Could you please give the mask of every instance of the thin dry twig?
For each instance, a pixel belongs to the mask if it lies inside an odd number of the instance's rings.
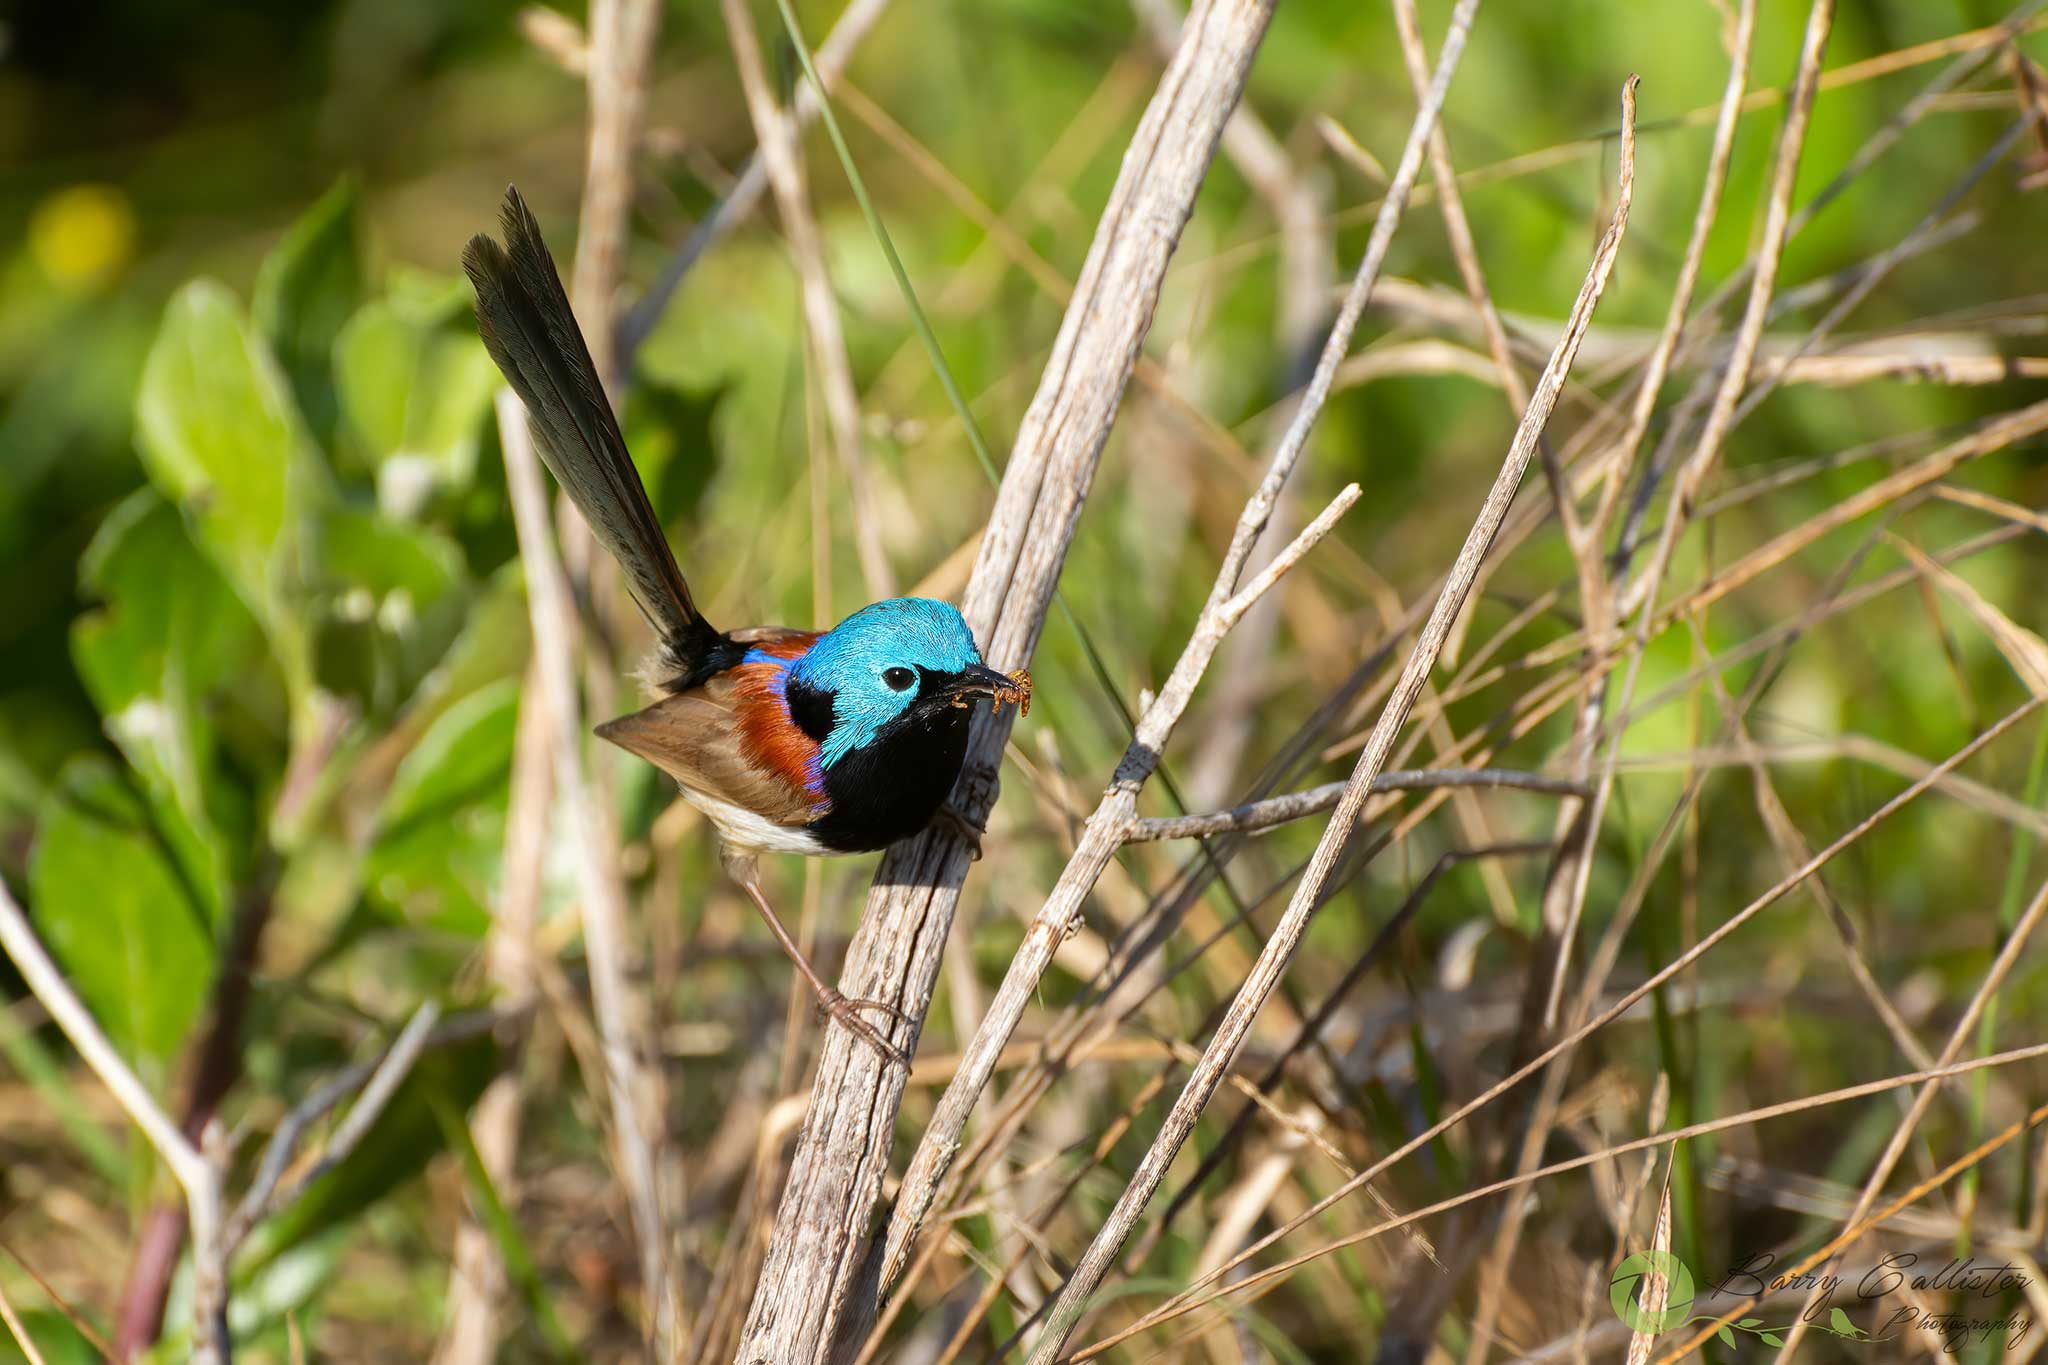
[[[1324,784],[1308,790],[1248,803],[1217,812],[1177,817],[1135,818],[1124,831],[1123,842],[1134,843],[1264,830],[1333,808],[1349,785],[1349,780]],[[1583,783],[1510,769],[1484,768],[1472,769],[1396,770],[1381,773],[1371,784],[1372,794],[1451,788],[1503,788],[1554,796],[1583,797],[1589,789]]]
[[[1801,1287],[1811,1283],[1803,1277],[1816,1266],[1831,1260],[1836,1254],[1958,1174],[1971,1169],[2000,1148],[2048,1120],[2048,1105],[2043,1103],[1958,1158],[1851,1225],[1830,1242],[1794,1263],[1773,1279]],[[1700,1329],[1694,1337],[1671,1347],[1659,1360],[1660,1364],[1682,1360],[1721,1327],[1737,1318],[1757,1301],[1753,1296],[1741,1299]],[[1937,1075],[1925,1079],[1930,1087],[1945,1077]],[[1792,1349],[1792,1338],[1788,1334],[1784,1350]]]
[[[1527,407],[1527,390],[1515,363],[1504,324],[1488,288],[1451,159],[1448,135],[1439,122],[1431,131],[1428,152],[1439,208],[1456,264],[1481,325],[1482,332],[1506,400],[1516,415]],[[1395,0],[1392,7],[1411,86],[1418,101],[1426,97],[1430,78],[1427,57],[1413,0]],[[1559,514],[1569,517],[1573,514],[1569,500],[1560,497]]]
[[[1820,77],[1820,65],[1832,27],[1834,0],[1814,0],[1808,17],[1798,68],[1776,154],[1763,232],[1750,280],[1750,294],[1707,418],[1688,461],[1679,470],[1668,503],[1666,519],[1649,562],[1623,596],[1623,611],[1637,611],[1644,629],[1654,613],[1655,600],[1683,529],[1689,524],[1700,491],[1719,458],[1747,386],[1767,318],[1793,216],[1792,199]]]
[[[293,1110],[277,1128],[259,1164],[256,1177],[227,1222],[223,1240],[230,1256],[256,1225],[275,1208],[290,1205],[316,1181],[344,1161],[368,1133],[423,1050],[440,1015],[439,1003],[430,999],[420,1005],[368,1075],[346,1074],[320,1089]],[[346,1119],[337,1127],[319,1159],[293,1181],[289,1190],[280,1197],[276,1193],[301,1135],[335,1104],[360,1087],[360,1092]]]
[[[1589,887],[1593,857],[1611,789],[1612,764],[1594,781],[1599,729],[1608,699],[1609,674],[1598,666],[1612,649],[1620,615],[1616,584],[1601,552],[1680,339],[1725,185],[1748,70],[1756,0],[1743,0],[1728,33],[1729,68],[1691,234],[1661,332],[1639,382],[1621,441],[1605,458],[1604,482],[1593,513],[1574,536],[1571,521],[1564,525],[1573,552],[1588,645],[1583,686],[1569,742],[1569,773],[1593,788],[1587,800],[1562,804],[1556,822],[1558,851],[1545,878],[1539,913],[1543,932],[1529,977],[1530,1016],[1551,1029]],[[1491,1340],[1503,1284],[1511,1266],[1527,1205],[1515,1204],[1505,1210],[1490,1253],[1480,1272],[1476,1314],[1467,1359],[1475,1359]],[[1545,1088],[1524,1127],[1516,1158],[1520,1170],[1538,1160],[1562,1078],[1560,1073]]]
[[[2048,914],[2048,883],[2044,883],[2009,932],[1980,984],[1952,1028],[1935,1064],[1943,1067],[1952,1064],[1977,1035],[1977,1023],[2022,955],[2035,929]],[[1873,1208],[1917,1128],[1943,1087],[1940,1081],[1931,1079],[1921,1087],[1872,1169],[1851,1210],[1844,1219],[1845,1232],[1857,1228]],[[1821,1294],[1817,1286],[1808,1295],[1797,1318],[1784,1336],[1784,1355],[1790,1358],[1805,1335],[1806,1317]]]
[[[1334,235],[1328,223],[1324,193],[1312,167],[1301,167],[1252,108],[1241,104],[1224,128],[1222,153],[1265,204],[1279,230],[1274,343],[1291,373],[1315,350],[1323,329],[1334,272]],[[1193,757],[1185,779],[1190,802],[1217,805],[1229,794],[1249,739],[1279,623],[1278,601],[1256,608],[1220,646],[1203,728],[1204,745]],[[1134,0],[1133,7],[1162,54],[1170,54],[1180,37],[1181,20],[1171,0]],[[1283,498],[1271,517],[1270,531],[1255,547],[1247,567],[1257,570],[1292,532],[1298,512],[1291,499]],[[1268,418],[1273,448],[1286,439],[1299,398],[1290,396]]]
[[[29,1365],[47,1365],[35,1342],[15,1312],[4,1291],[0,1291],[0,1323],[4,1323],[11,1337],[25,1358]]]

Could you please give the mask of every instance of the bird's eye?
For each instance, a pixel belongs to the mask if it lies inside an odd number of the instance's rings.
[[[891,688],[898,691],[908,690],[915,682],[916,676],[912,669],[898,666],[885,670],[882,675],[883,681]]]

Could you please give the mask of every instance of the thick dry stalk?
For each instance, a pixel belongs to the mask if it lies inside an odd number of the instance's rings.
[[[592,321],[584,330],[594,363],[608,390],[616,393],[622,366],[610,323],[627,238],[633,189],[632,158],[637,142],[661,8],[659,0],[599,0],[591,6],[588,88],[590,115],[585,176],[572,278],[573,299],[578,315]]]
[[[1194,691],[1235,619],[1226,616],[1240,576],[1270,518],[1335,380],[1418,175],[1429,132],[1441,108],[1479,0],[1461,0],[1429,98],[1419,112],[1367,248],[1309,384],[1262,480],[1243,510],[1200,619],[1166,683],[1142,717],[1107,791],[1084,827],[1075,852],[1029,928],[967,1052],[967,1060],[939,1102],[903,1181],[888,1236],[881,1279],[890,1284],[902,1271],[958,1150],[966,1119],[1057,950],[1078,924],[1084,901],[1123,842],[1134,817],[1138,792],[1153,772]],[[1284,554],[1267,568],[1286,567]]]
[[[1538,382],[1506,458],[1354,770],[1352,778],[1282,916],[1122,1197],[1068,1278],[1032,1354],[1033,1365],[1052,1364],[1223,1077],[1298,946],[1399,733],[1429,674],[1516,494],[1616,258],[1625,231],[1633,186],[1635,78],[1624,85],[1619,185],[1615,210],[1573,309],[1567,331]],[[1456,38],[1446,43],[1446,58],[1455,57]]]
[[[993,667],[1011,670],[1027,661],[1038,638],[1082,504],[1154,311],[1167,265],[1271,15],[1272,0],[1214,0],[1194,15],[1133,138],[1035,396],[1023,420],[964,596],[963,613]],[[824,1362],[842,1340],[857,1344],[874,1310],[879,1262],[871,1217],[883,1183],[905,1075],[841,1029],[827,1034],[806,1120],[739,1351],[740,1359]],[[970,856],[957,834],[933,830],[885,855],[840,983],[849,995],[890,1001],[922,1021]],[[997,767],[1014,711],[977,724],[955,802],[971,820],[982,819],[993,802]],[[897,1045],[914,1047],[917,1025],[895,1027]]]

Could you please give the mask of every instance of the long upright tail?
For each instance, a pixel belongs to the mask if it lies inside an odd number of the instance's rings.
[[[657,633],[674,685],[688,685],[730,644],[698,611],[647,497],[536,221],[515,187],[508,189],[502,212],[503,246],[483,233],[470,238],[461,258],[476,292],[476,313],[483,344],[527,409],[539,454],[578,507],[597,540],[623,568],[632,596]]]

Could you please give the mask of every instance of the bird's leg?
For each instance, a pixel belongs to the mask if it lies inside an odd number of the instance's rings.
[[[858,1014],[861,1009],[880,1010],[905,1023],[913,1022],[909,1015],[894,1005],[880,1000],[848,998],[822,978],[766,901],[759,884],[757,865],[752,857],[727,855],[724,860],[728,871],[760,913],[783,950],[811,986],[825,1012],[876,1051],[886,1063],[908,1064],[904,1054],[887,1040],[880,1031]]]

